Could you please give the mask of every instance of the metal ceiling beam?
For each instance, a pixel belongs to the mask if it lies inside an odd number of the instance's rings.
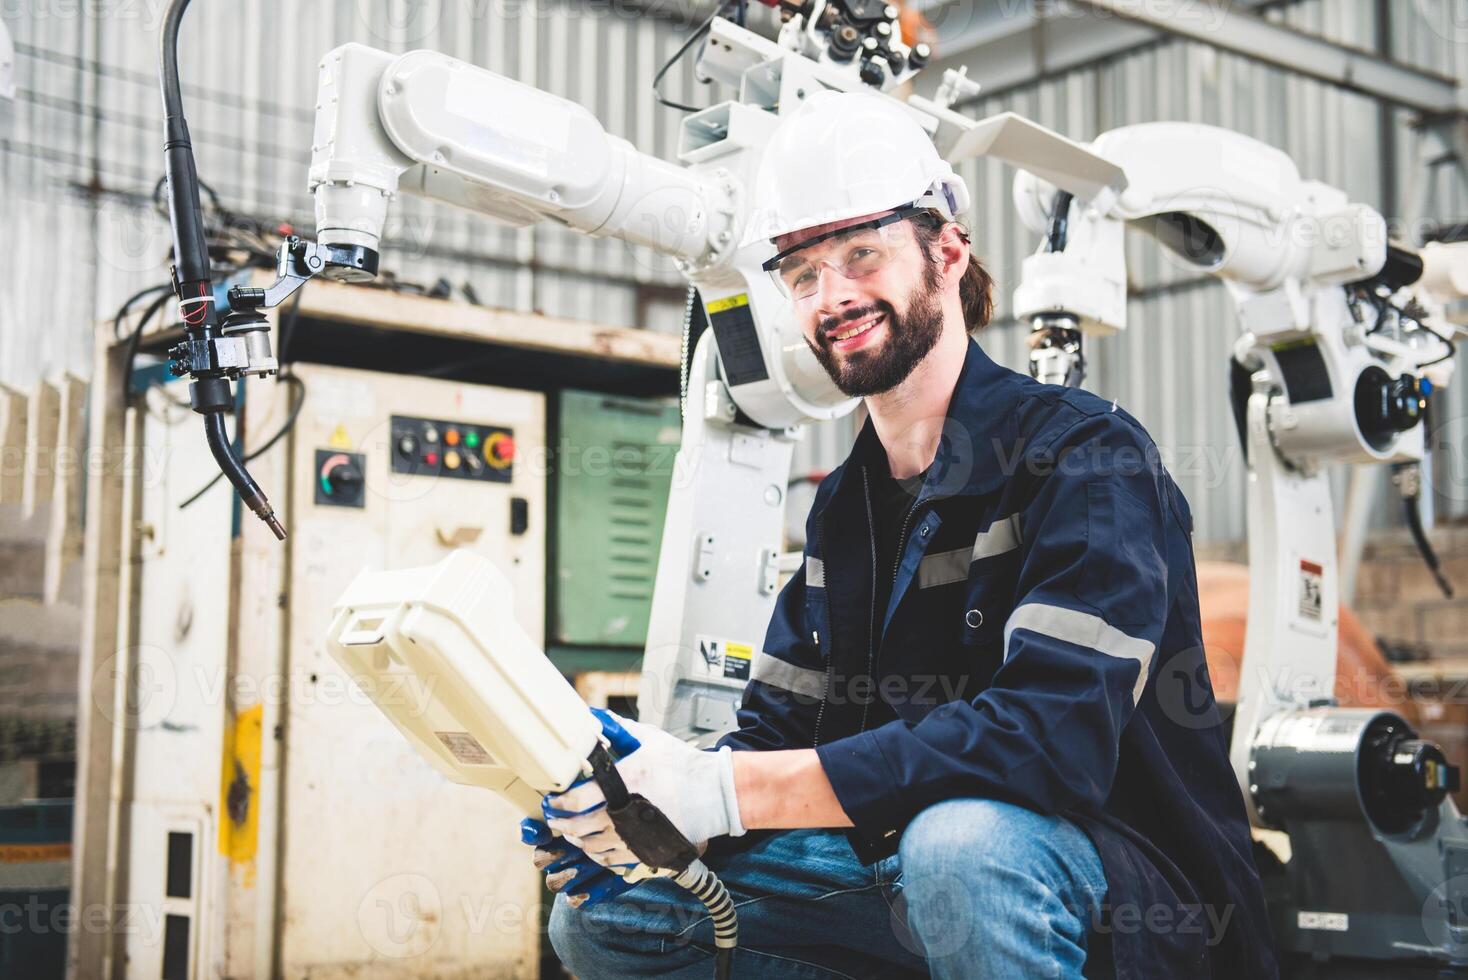
[[[1039,79],[1106,61],[1168,40],[1168,35],[1140,24],[1095,14],[1057,0],[915,0],[935,27],[938,58],[925,75],[935,80],[941,76],[942,69],[968,65],[970,76],[985,86],[981,99],[1002,94],[1011,89],[1032,84]],[[1279,6],[1282,0],[1243,0],[1250,7]]]
[[[1264,19],[1236,5],[1214,2],[1186,4],[1170,14],[1159,12],[1169,5],[1138,4],[1131,0],[1069,0],[1095,12],[1208,45],[1286,70],[1425,113],[1448,113],[1460,108],[1458,83],[1454,78],[1386,59],[1377,54],[1344,45]]]

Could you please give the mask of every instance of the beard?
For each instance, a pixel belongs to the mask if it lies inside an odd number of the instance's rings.
[[[936,263],[926,263],[922,281],[909,295],[904,314],[900,318],[890,303],[881,300],[835,317],[824,318],[819,322],[815,342],[806,342],[837,388],[849,397],[863,397],[883,394],[899,385],[936,345],[942,333],[943,315],[937,295]],[[859,320],[878,313],[885,314],[887,337],[883,343],[844,354],[834,352],[830,334],[840,329],[842,323]]]

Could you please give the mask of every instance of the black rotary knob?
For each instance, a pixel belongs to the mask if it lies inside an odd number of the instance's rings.
[[[344,462],[331,466],[326,475],[326,480],[333,492],[348,495],[352,495],[361,488],[363,481],[363,475],[361,469],[353,462]]]

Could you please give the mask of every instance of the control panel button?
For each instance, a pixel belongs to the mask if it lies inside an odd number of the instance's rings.
[[[507,467],[513,460],[515,451],[514,438],[507,433],[493,433],[485,443],[485,457],[487,462],[498,468]]]
[[[513,483],[516,449],[513,429],[486,421],[401,415],[391,415],[389,461],[391,473],[498,483]]]

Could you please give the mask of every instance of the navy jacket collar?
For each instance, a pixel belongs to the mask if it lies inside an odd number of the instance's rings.
[[[937,455],[926,473],[920,499],[989,492],[1006,478],[1002,462],[1014,407],[1025,385],[1034,381],[994,362],[970,336],[963,366],[949,402]],[[832,493],[840,493],[852,467],[871,466],[879,473],[886,470],[885,453],[869,416],[859,433]]]

